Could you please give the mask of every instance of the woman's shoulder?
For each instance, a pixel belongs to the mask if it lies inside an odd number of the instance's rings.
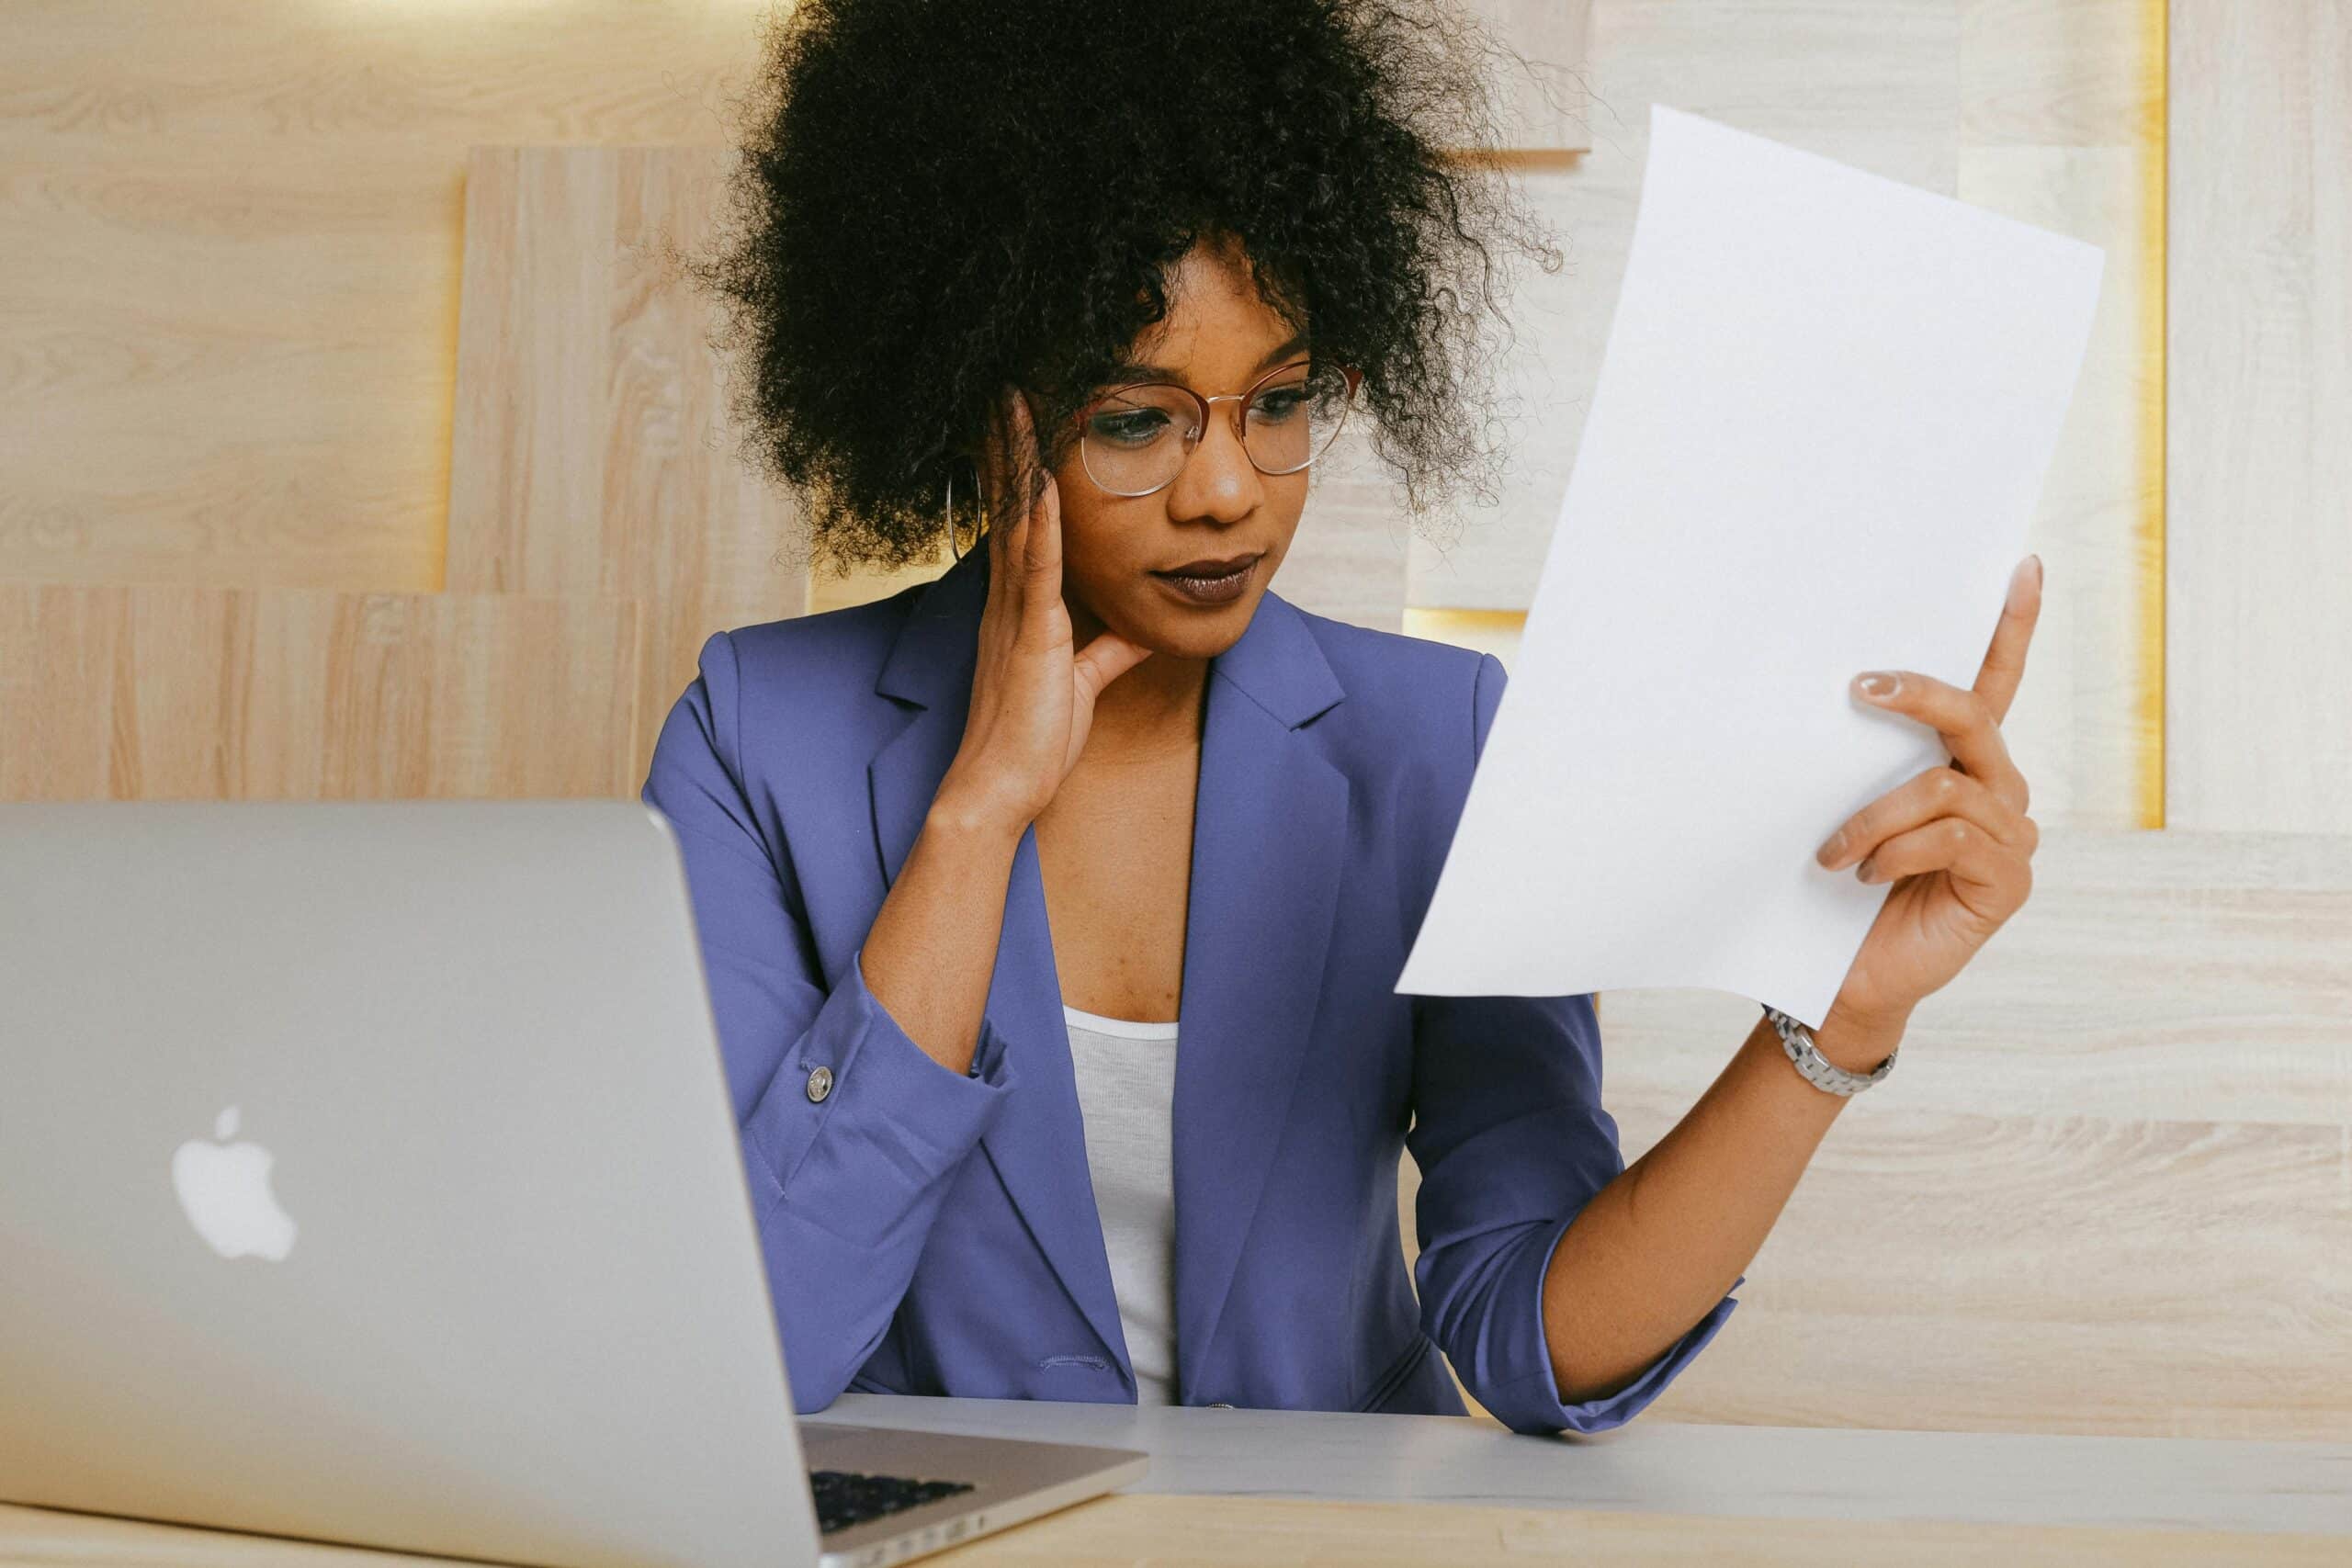
[[[698,675],[681,702],[706,710],[718,747],[747,784],[756,777],[815,783],[810,770],[855,756],[860,766],[900,707],[876,695],[884,670],[923,583],[871,602],[729,627],[708,634],[698,655]]]
[[[726,633],[744,654],[788,662],[817,652],[851,656],[863,649],[870,653],[873,666],[877,669],[907,616],[932,583],[924,581],[910,583],[886,596],[861,603],[736,626]]]
[[[929,583],[918,582],[873,601],[732,627],[722,634],[730,645],[745,694],[766,705],[821,703],[844,696],[869,696],[907,619]]]

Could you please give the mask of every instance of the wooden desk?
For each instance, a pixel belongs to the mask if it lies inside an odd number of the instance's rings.
[[[1527,1438],[1476,1419],[847,1396],[814,1419],[1128,1446],[1152,1453],[1152,1472],[1135,1488],[928,1560],[945,1568],[1031,1562],[1245,1564],[1684,1562],[1695,1557],[1763,1563],[1870,1562],[2341,1564],[2352,1561],[2352,1444],[1634,1423],[1595,1438]],[[135,1564],[144,1568],[385,1568],[423,1559],[0,1506],[0,1560],[11,1564]]]

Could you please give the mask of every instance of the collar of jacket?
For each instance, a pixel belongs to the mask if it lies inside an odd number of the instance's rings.
[[[1227,1396],[1216,1338],[1312,1040],[1347,843],[1349,781],[1302,728],[1345,694],[1302,612],[1269,588],[1240,638],[1211,661],[1204,704],[1172,1113],[1178,1396],[1191,1404]],[[1087,1162],[1033,824],[1017,846],[986,1015],[1019,1062],[1022,1090],[1008,1100],[981,1146],[1059,1280],[1134,1386]],[[975,549],[918,594],[875,683],[879,694],[920,706],[868,762],[876,844],[886,883],[895,881],[962,737],[989,565],[986,549]]]

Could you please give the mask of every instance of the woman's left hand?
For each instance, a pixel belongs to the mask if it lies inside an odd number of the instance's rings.
[[[2013,579],[2007,604],[1973,689],[1964,691],[1915,671],[1878,671],[1855,679],[1856,694],[1934,727],[1943,737],[1954,761],[1909,780],[1852,815],[1817,852],[1818,863],[1833,872],[1859,863],[1861,881],[1894,883],[1843,983],[1832,1010],[1842,1023],[1860,1032],[1898,1037],[1917,1002],[1948,983],[2029,897],[2038,828],[2027,814],[2029,785],[2010,757],[1999,728],[2018,685],[2042,596],[2039,557],[2030,557]],[[1879,676],[1883,693],[1867,689],[1871,675]]]

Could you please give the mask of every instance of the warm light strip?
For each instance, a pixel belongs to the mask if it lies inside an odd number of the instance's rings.
[[[2143,186],[2141,256],[2143,282],[2140,328],[2144,355],[2154,364],[2154,390],[2141,400],[2141,503],[2134,523],[2142,608],[2139,643],[2138,732],[2152,739],[2139,756],[2137,819],[2143,828],[2160,829],[2165,825],[2166,498],[2167,313],[2168,63],[2168,0],[2143,0],[2143,71],[2153,77],[2153,90],[2140,96],[2153,108],[2138,126]]]
[[[1406,607],[1401,629],[1410,636],[1489,651],[1515,648],[1523,633],[1526,612],[1519,610]],[[1512,660],[1504,658],[1507,668]]]

